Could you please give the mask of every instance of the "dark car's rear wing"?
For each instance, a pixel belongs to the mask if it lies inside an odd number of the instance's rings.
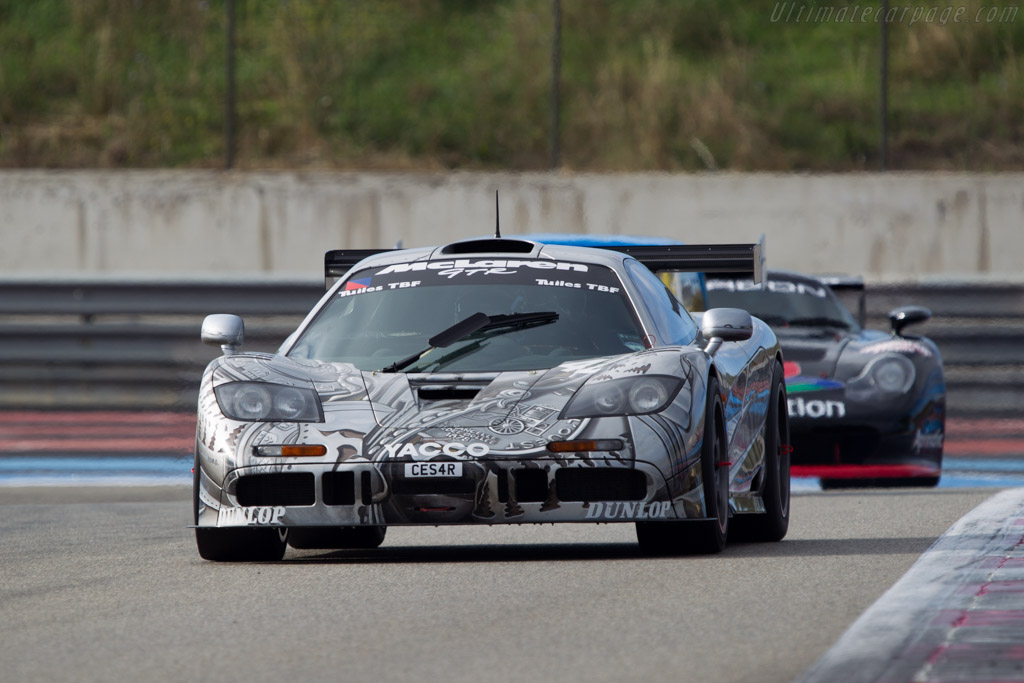
[[[818,275],[817,279],[828,286],[832,289],[837,291],[841,290],[850,291],[863,291],[865,287],[864,280],[859,276],[837,275]]]
[[[715,274],[727,277],[746,277],[752,275],[755,283],[764,283],[764,241],[763,237],[758,243],[741,244],[685,245],[676,244],[658,245],[599,245],[595,247],[627,254],[635,258],[653,271],[679,271]],[[345,249],[328,251],[325,255],[325,280],[328,287],[357,263],[363,259],[373,255],[393,251],[393,249]]]
[[[866,325],[866,308],[865,285],[863,278],[859,276],[841,275],[818,275],[817,279],[834,291],[839,293],[848,292],[857,292],[857,316],[858,322],[862,328]]]

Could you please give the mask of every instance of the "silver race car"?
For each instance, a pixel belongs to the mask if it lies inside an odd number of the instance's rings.
[[[691,316],[654,272],[761,273],[760,245],[575,247],[508,238],[487,238],[420,249],[332,251],[325,256],[328,279],[340,277],[276,354],[237,352],[245,333],[240,317],[216,314],[203,321],[202,340],[225,351],[206,368],[199,395],[194,485],[195,534],[200,555],[209,560],[277,560],[293,548],[367,548],[379,546],[390,525],[505,524],[568,522],[634,522],[640,547],[650,553],[721,552],[729,535],[777,542],[787,533],[790,505],[790,455],[782,355],[772,328],[740,309],[718,309]]]

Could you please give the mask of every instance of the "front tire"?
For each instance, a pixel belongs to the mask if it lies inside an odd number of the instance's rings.
[[[287,545],[287,528],[234,528],[200,527],[196,526],[195,533],[198,552],[204,560],[226,562],[249,561],[278,561],[283,558]],[[199,518],[201,475],[199,455],[199,444],[197,439],[193,469],[193,501],[194,523],[198,526]]]
[[[289,532],[288,544],[297,549],[371,549],[379,547],[383,542],[385,538],[387,526],[375,526],[345,527],[302,527],[292,528]]]
[[[282,560],[287,546],[287,528],[231,528],[199,527],[195,529],[198,552],[203,559],[222,562],[262,561],[266,562]]]
[[[744,540],[760,542],[774,542],[782,540],[788,532],[790,513],[791,483],[790,466],[788,406],[782,367],[776,360],[773,371],[770,397],[763,435],[765,450],[765,481],[762,496],[766,511],[762,514],[737,516],[733,520],[735,535]]]
[[[701,457],[701,475],[705,504],[705,519],[679,522],[636,522],[636,529],[638,542],[642,551],[649,554],[712,554],[722,552],[727,542],[729,522],[729,467],[726,463],[728,454],[724,423],[724,411],[717,381],[713,376],[708,383]]]

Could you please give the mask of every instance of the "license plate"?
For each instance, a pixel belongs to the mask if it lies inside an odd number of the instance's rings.
[[[404,467],[405,477],[410,478],[437,477],[462,477],[462,462],[418,462],[416,463],[406,463]]]

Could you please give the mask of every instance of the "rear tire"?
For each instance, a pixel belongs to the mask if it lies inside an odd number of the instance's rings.
[[[930,476],[926,477],[919,477],[904,479],[900,485],[908,487],[919,488],[932,488],[937,487],[940,481],[940,476]]]
[[[762,514],[740,515],[733,518],[733,536],[747,541],[764,542],[777,542],[784,538],[788,530],[790,514],[791,484],[790,472],[791,456],[788,449],[789,437],[788,406],[782,367],[776,360],[773,371],[770,397],[763,435],[765,447],[765,481],[762,496],[766,511]]]
[[[287,545],[287,528],[231,528],[199,527],[195,529],[197,546],[200,556],[205,560],[225,562],[258,561],[278,561],[283,558]]]
[[[288,544],[297,549],[371,549],[379,547],[384,542],[387,526],[361,526],[359,527],[305,527],[293,528],[289,530]]]
[[[637,539],[642,551],[648,554],[711,554],[721,552],[726,545],[729,523],[729,466],[718,465],[728,459],[724,425],[724,411],[716,378],[710,378],[708,385],[701,456],[701,467],[706,519],[690,521],[670,522],[636,522]]]

